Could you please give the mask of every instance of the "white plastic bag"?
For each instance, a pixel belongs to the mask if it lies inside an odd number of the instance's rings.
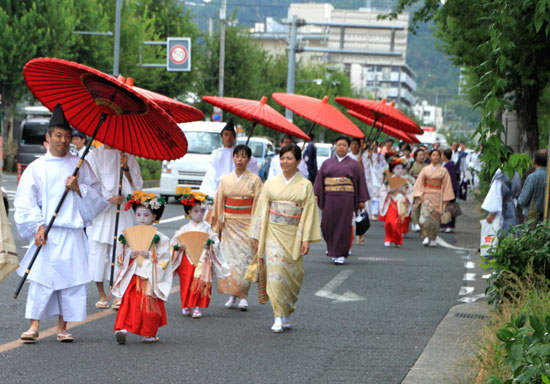
[[[497,243],[497,233],[501,227],[500,222],[500,218],[496,217],[492,223],[488,223],[486,219],[480,220],[481,226],[480,249],[480,256],[487,256],[489,250],[491,246],[495,246]]]

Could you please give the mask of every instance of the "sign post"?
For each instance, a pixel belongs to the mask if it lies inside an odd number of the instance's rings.
[[[170,36],[167,40],[167,62],[166,67],[167,71],[191,71],[191,38],[170,38]]]

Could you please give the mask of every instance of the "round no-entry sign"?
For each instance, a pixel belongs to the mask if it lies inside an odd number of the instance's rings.
[[[185,62],[186,61],[188,56],[187,49],[182,45],[176,45],[171,48],[170,53],[170,58],[173,62],[177,64],[181,64]]]

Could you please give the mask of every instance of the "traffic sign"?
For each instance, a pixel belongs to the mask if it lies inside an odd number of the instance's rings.
[[[215,112],[216,113],[213,113],[211,117],[213,121],[221,121],[221,116],[220,114]]]
[[[172,38],[168,37],[167,40],[167,63],[166,67],[168,71],[191,71],[191,38]]]

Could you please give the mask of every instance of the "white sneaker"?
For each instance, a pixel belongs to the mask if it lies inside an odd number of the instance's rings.
[[[454,232],[453,228],[449,228],[451,227],[447,228],[446,227],[445,233],[452,233]]]
[[[119,330],[115,331],[115,336],[117,343],[123,345],[126,343],[126,339],[128,331],[124,329]]]
[[[352,251],[351,248],[348,252],[348,255],[352,255]]]
[[[390,247],[391,246],[391,242],[384,242],[384,246],[386,247]]]
[[[345,261],[345,257],[341,256],[343,257],[339,257],[335,258],[334,263],[334,264],[339,265],[344,265]]]
[[[288,329],[290,329],[292,327],[292,323],[290,317],[283,317],[282,320],[282,325],[285,330]]]
[[[243,311],[247,311],[248,309],[248,303],[246,299],[241,298],[239,301],[238,308],[242,310]]]
[[[431,240],[429,244],[431,248],[432,247],[437,247],[437,242],[435,240]]]
[[[225,308],[231,309],[229,308],[234,308],[236,303],[236,296],[230,296],[230,297],[226,303],[224,304]]]
[[[425,237],[422,243],[422,245],[427,246],[429,245],[430,241],[429,237]]]
[[[185,316],[190,316],[191,314],[191,309],[189,308],[183,308],[182,311],[182,315]]]
[[[282,319],[281,317],[275,317],[274,322],[271,328],[271,331],[275,333],[281,333],[284,331]]]
[[[420,232],[421,229],[419,224],[414,224],[413,227],[413,231],[416,232]]]

